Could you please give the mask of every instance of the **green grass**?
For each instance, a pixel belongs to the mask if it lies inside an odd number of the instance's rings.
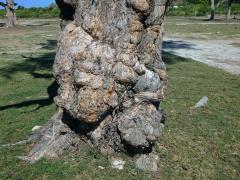
[[[191,17],[179,17],[169,16],[167,18],[165,31],[167,36],[180,36],[188,38],[203,39],[215,39],[240,38],[240,20],[232,20],[228,21],[221,16],[220,17],[216,17],[216,21],[208,21],[206,17],[197,17],[199,18]]]
[[[166,94],[166,100],[161,104],[166,111],[167,119],[164,134],[156,145],[155,150],[159,155],[160,159],[158,177],[164,179],[238,179],[240,172],[240,131],[240,76],[232,75],[218,69],[196,62],[165,53],[163,55],[168,68],[168,88]],[[36,125],[43,125],[57,109],[48,97],[47,88],[52,84],[53,80],[51,73],[55,50],[54,45],[58,32],[57,26],[26,26],[20,25],[7,32],[1,29],[0,38],[6,39],[0,43],[0,144],[15,142],[28,138],[31,133],[31,128]],[[134,160],[123,154],[119,155],[128,162],[123,171],[118,171],[110,168],[108,157],[99,154],[87,146],[82,148],[81,153],[67,154],[61,158],[53,160],[43,159],[36,163],[31,165],[18,160],[17,156],[26,155],[32,144],[27,144],[0,149],[0,179],[125,179],[151,179],[151,173],[139,171],[134,166]],[[206,107],[195,110],[191,108],[202,96],[209,96],[209,102]],[[32,48],[42,43],[42,48],[38,49]],[[99,165],[105,167],[104,171],[99,169]],[[53,35],[48,37],[49,33]]]
[[[191,177],[206,179],[237,179],[240,172],[240,146],[239,142],[240,134],[240,95],[239,91],[240,85],[240,77],[232,75],[215,68],[212,68],[200,63],[191,61],[168,54],[165,54],[165,60],[168,65],[168,73],[169,77],[168,90],[166,96],[166,101],[162,104],[167,111],[167,120],[164,138],[160,141],[161,145],[159,150],[166,177],[174,177],[181,176],[190,178]],[[207,107],[192,111],[191,107],[203,96],[209,96],[209,102]]]

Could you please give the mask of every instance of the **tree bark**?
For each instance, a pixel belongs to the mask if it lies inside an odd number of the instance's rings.
[[[215,16],[215,4],[214,0],[211,0],[211,11],[210,20],[214,20]]]
[[[6,3],[5,10],[6,8],[6,15],[5,15],[7,20],[6,23],[5,27],[8,28],[9,28],[13,27],[16,22],[16,16],[15,9],[14,0],[7,0]]]
[[[46,126],[42,128],[36,136],[35,145],[26,160],[33,162],[42,157],[56,157],[67,151],[78,149],[82,144],[81,138],[103,153],[110,154],[121,151],[127,151],[133,153],[143,153],[150,152],[153,145],[161,135],[164,121],[164,114],[160,107],[160,103],[164,97],[167,77],[165,64],[162,60],[161,54],[163,27],[166,11],[169,1],[164,0],[56,0],[61,10],[62,26],[63,30],[58,44],[58,48],[53,68],[55,77],[59,85],[58,94],[55,100],[59,110],[51,119]]]

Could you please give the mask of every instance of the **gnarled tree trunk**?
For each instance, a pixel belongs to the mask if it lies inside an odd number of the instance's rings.
[[[81,146],[81,139],[85,138],[91,145],[103,153],[109,154],[123,150],[131,151],[137,153],[150,152],[154,143],[161,134],[164,117],[159,105],[163,97],[166,84],[166,68],[161,56],[163,25],[168,0],[56,0],[61,10],[62,31],[54,64],[54,75],[59,85],[58,94],[55,100],[59,110],[51,119],[46,126],[41,129],[35,139],[36,144],[26,159],[32,162],[42,157],[56,157],[66,151],[73,150]]]

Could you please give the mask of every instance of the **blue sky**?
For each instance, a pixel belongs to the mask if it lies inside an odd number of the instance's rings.
[[[19,5],[26,7],[45,7],[54,2],[56,1],[54,0],[15,0],[15,4],[16,3]]]

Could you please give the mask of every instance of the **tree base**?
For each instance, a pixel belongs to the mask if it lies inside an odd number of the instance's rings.
[[[65,153],[76,151],[80,150],[82,146],[87,143],[95,149],[106,155],[113,155],[114,153],[123,151],[128,153],[132,155],[135,154],[147,154],[152,151],[152,147],[154,143],[147,144],[146,146],[131,145],[132,143],[145,142],[147,137],[148,136],[144,137],[143,134],[147,129],[152,129],[152,125],[148,124],[140,125],[134,124],[130,121],[124,116],[130,117],[137,113],[141,116],[141,112],[132,110],[130,110],[131,114],[127,114],[120,118],[122,118],[123,122],[119,124],[119,119],[112,119],[112,116],[110,115],[106,118],[99,124],[89,124],[83,123],[71,117],[65,112],[60,108],[58,110],[47,123],[46,125],[41,128],[35,133],[31,139],[35,142],[32,149],[27,156],[20,157],[20,159],[33,163],[37,161],[43,157],[48,158],[56,158],[60,156]],[[128,136],[129,142],[122,138],[120,131],[122,130],[119,128],[124,128],[122,131],[126,130],[124,136]],[[155,123],[160,125],[160,121]],[[150,116],[150,113],[145,115]],[[130,128],[125,126],[131,126]],[[162,129],[159,131],[162,132]]]
[[[51,158],[55,158],[61,155],[65,152],[69,151],[76,150],[78,149],[81,143],[79,136],[65,124],[62,121],[64,114],[62,109],[59,109],[52,117],[47,124],[37,131],[33,136],[34,146],[32,150],[30,152],[28,156],[22,157],[20,158],[23,160],[33,163],[42,158],[42,157]]]

